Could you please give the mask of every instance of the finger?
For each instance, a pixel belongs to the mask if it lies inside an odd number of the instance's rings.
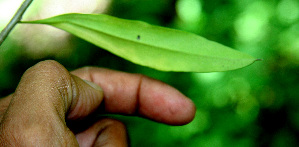
[[[8,107],[12,97],[12,95],[8,95],[10,96],[7,96],[3,98],[0,99],[0,123],[2,119],[4,114],[6,111]]]
[[[80,146],[80,147],[101,146],[118,146],[116,147],[128,146],[127,143],[127,136],[126,129],[123,123],[120,122],[116,120],[110,119],[102,119],[83,132],[80,133],[76,135],[76,137]]]
[[[99,85],[103,88],[104,94],[104,98],[105,110],[110,113],[133,114],[138,114],[156,121],[174,125],[180,125],[185,124],[189,122],[194,118],[195,112],[195,106],[192,101],[182,94],[177,90],[170,86],[166,84],[139,74],[131,74],[107,69],[91,67],[86,67],[74,71],[71,73],[83,79],[89,80]]]
[[[94,108],[101,103],[103,96],[102,91],[91,86],[79,78],[71,75],[62,65],[54,61],[45,61],[37,64],[26,71],[22,77],[20,82],[13,96],[0,124],[0,143],[5,140],[17,146],[29,145],[40,146],[45,146],[45,143],[51,143],[51,146],[60,146],[64,144],[72,146],[76,146],[77,144],[75,137],[65,124],[65,117],[67,113],[71,113],[74,109],[77,111],[76,115],[83,117],[96,109]],[[83,107],[81,106],[91,105],[93,107]]]

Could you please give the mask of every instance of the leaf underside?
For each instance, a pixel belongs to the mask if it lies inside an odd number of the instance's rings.
[[[232,49],[194,34],[178,30],[151,25],[141,21],[127,20],[114,17],[102,14],[65,14],[41,20],[21,22],[24,23],[47,24],[66,31],[72,34],[98,46],[110,52],[134,63],[145,66],[164,71],[189,72],[209,72],[233,70],[247,66],[256,61],[257,59],[249,55]]]

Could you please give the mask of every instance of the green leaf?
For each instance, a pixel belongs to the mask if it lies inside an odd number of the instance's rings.
[[[205,72],[224,71],[236,69],[249,65],[257,60],[251,56],[222,45],[191,33],[152,25],[139,21],[121,19],[106,15],[100,14],[66,14],[42,20],[22,22],[23,23],[28,23],[47,24],[59,28],[94,44],[110,52],[134,63],[164,71],[197,72]]]

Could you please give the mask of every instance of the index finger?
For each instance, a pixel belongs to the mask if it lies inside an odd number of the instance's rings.
[[[111,113],[126,114],[131,115],[135,114],[160,122],[173,125],[182,125],[188,123],[193,120],[195,113],[195,106],[193,102],[177,90],[170,86],[157,80],[138,74],[133,74],[101,68],[91,67],[86,67],[70,72],[73,74],[83,79],[91,81],[99,85],[103,89],[104,95],[104,99],[105,111]]]

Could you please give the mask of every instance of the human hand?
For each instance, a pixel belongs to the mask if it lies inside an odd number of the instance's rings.
[[[82,132],[74,133],[67,126],[66,121],[73,120],[80,120],[85,118],[95,111],[103,103],[103,110],[108,113],[135,115],[148,118],[155,121],[172,125],[182,125],[192,121],[195,114],[195,107],[191,100],[187,98],[177,90],[161,82],[139,74],[132,74],[100,68],[91,67],[81,68],[70,73],[61,65],[55,61],[43,61],[28,69],[22,77],[15,93],[4,98],[0,99],[0,146],[103,146],[127,146],[127,139],[125,127],[121,122],[111,119],[103,119],[99,120]],[[84,82],[85,79],[92,82]]]

